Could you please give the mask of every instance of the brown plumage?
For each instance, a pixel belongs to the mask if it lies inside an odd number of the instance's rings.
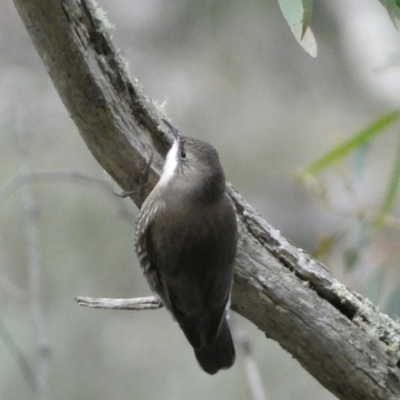
[[[147,281],[155,294],[177,321],[194,350],[198,362],[206,372],[212,374],[232,366],[235,359],[235,352],[227,319],[233,275],[233,263],[236,251],[237,237],[236,216],[232,205],[225,191],[225,176],[216,150],[206,142],[197,139],[181,136],[169,123],[165,121],[175,135],[175,141],[168,154],[160,180],[142,206],[137,223],[135,247]]]

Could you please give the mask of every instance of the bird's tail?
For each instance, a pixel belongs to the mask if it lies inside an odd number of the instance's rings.
[[[215,374],[221,369],[228,369],[234,364],[235,358],[235,350],[229,326],[225,317],[222,322],[217,336],[213,344],[209,347],[203,347],[194,350],[197,360],[202,368],[209,374]]]

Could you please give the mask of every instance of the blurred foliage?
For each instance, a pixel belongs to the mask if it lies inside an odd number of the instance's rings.
[[[380,0],[380,1],[384,6],[387,10],[390,17],[394,25],[397,27],[397,22],[396,20],[400,19],[400,0]]]
[[[299,176],[303,179],[313,178],[318,174],[336,162],[340,160],[351,152],[362,148],[369,141],[383,132],[385,128],[397,120],[400,116],[400,111],[396,110],[380,118],[354,136],[352,136],[349,140],[345,141],[332,149],[325,155],[306,168]]]
[[[399,317],[400,315],[400,287],[397,287],[391,294],[388,302],[387,309],[388,314],[390,315]]]
[[[393,220],[396,220],[397,229],[400,229],[400,222],[391,214],[397,203],[400,180],[400,135],[398,135],[400,111],[396,110],[381,117],[347,140],[341,142],[298,174],[299,179],[308,187],[319,188],[313,193],[319,193],[320,198],[324,197],[325,203],[330,203],[328,192],[324,186],[323,179],[320,175],[330,169],[334,170],[335,165],[341,162],[346,157],[353,156],[352,167],[347,169],[346,178],[346,185],[354,189],[359,181],[363,180],[368,164],[366,160],[373,139],[378,140],[377,138],[385,132],[388,127],[396,123],[398,140],[397,149],[393,157],[391,174],[384,191],[383,198],[378,209],[367,209],[363,206],[354,205],[352,212],[353,216],[348,217],[347,233],[325,235],[320,239],[314,255],[330,263],[329,258],[337,249],[339,243],[347,236],[346,244],[342,250],[343,269],[346,274],[357,271],[356,275],[361,276],[367,273],[367,259],[377,242],[382,236],[382,230],[387,230],[393,227]],[[382,264],[378,263],[373,269],[374,278],[366,285],[366,289],[363,294],[372,297],[379,303],[383,280],[382,275]],[[400,287],[394,289],[384,304],[384,308],[393,317],[400,316]],[[388,259],[383,260],[383,264],[388,263],[393,256],[392,252],[388,254]],[[400,257],[400,243],[396,252]]]
[[[377,216],[375,223],[377,227],[382,227],[385,218],[393,208],[398,192],[400,177],[400,137],[398,143],[397,150],[395,158],[393,165],[391,176],[387,187],[385,196]]]
[[[296,39],[306,52],[310,54],[313,58],[317,56],[317,45],[313,34],[309,26],[311,21],[313,5],[313,0],[278,0],[278,2],[284,17],[293,33]],[[387,10],[390,18],[395,26],[397,27],[397,20],[400,19],[400,0],[379,0]]]

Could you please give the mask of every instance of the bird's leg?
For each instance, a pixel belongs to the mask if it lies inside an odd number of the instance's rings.
[[[113,188],[113,191],[115,195],[121,198],[125,198],[135,194],[139,194],[142,198],[144,196],[145,186],[148,181],[150,173],[150,170],[153,159],[153,151],[151,151],[151,154],[148,162],[144,170],[141,174],[139,180],[139,188],[136,189],[131,191],[126,191],[116,192]]]

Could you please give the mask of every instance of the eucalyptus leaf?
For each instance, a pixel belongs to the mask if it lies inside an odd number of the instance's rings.
[[[396,28],[397,28],[397,26],[396,19],[400,19],[400,0],[380,0],[384,7],[387,9],[389,16],[393,23]]]
[[[305,177],[306,176],[315,175],[321,172],[327,168],[332,164],[338,161],[373,138],[382,133],[386,128],[397,120],[400,116],[400,110],[391,112],[378,119],[361,131],[348,140],[343,142],[334,148],[322,157],[313,163],[302,172],[301,176]]]
[[[301,38],[302,40],[304,36],[309,25],[311,21],[313,4],[312,5],[312,0],[302,0],[303,8],[303,14],[302,33]]]
[[[296,39],[303,48],[306,51],[313,57],[317,57],[317,44],[313,33],[309,25],[312,15],[312,0],[278,0],[278,2],[284,17],[286,20]]]

